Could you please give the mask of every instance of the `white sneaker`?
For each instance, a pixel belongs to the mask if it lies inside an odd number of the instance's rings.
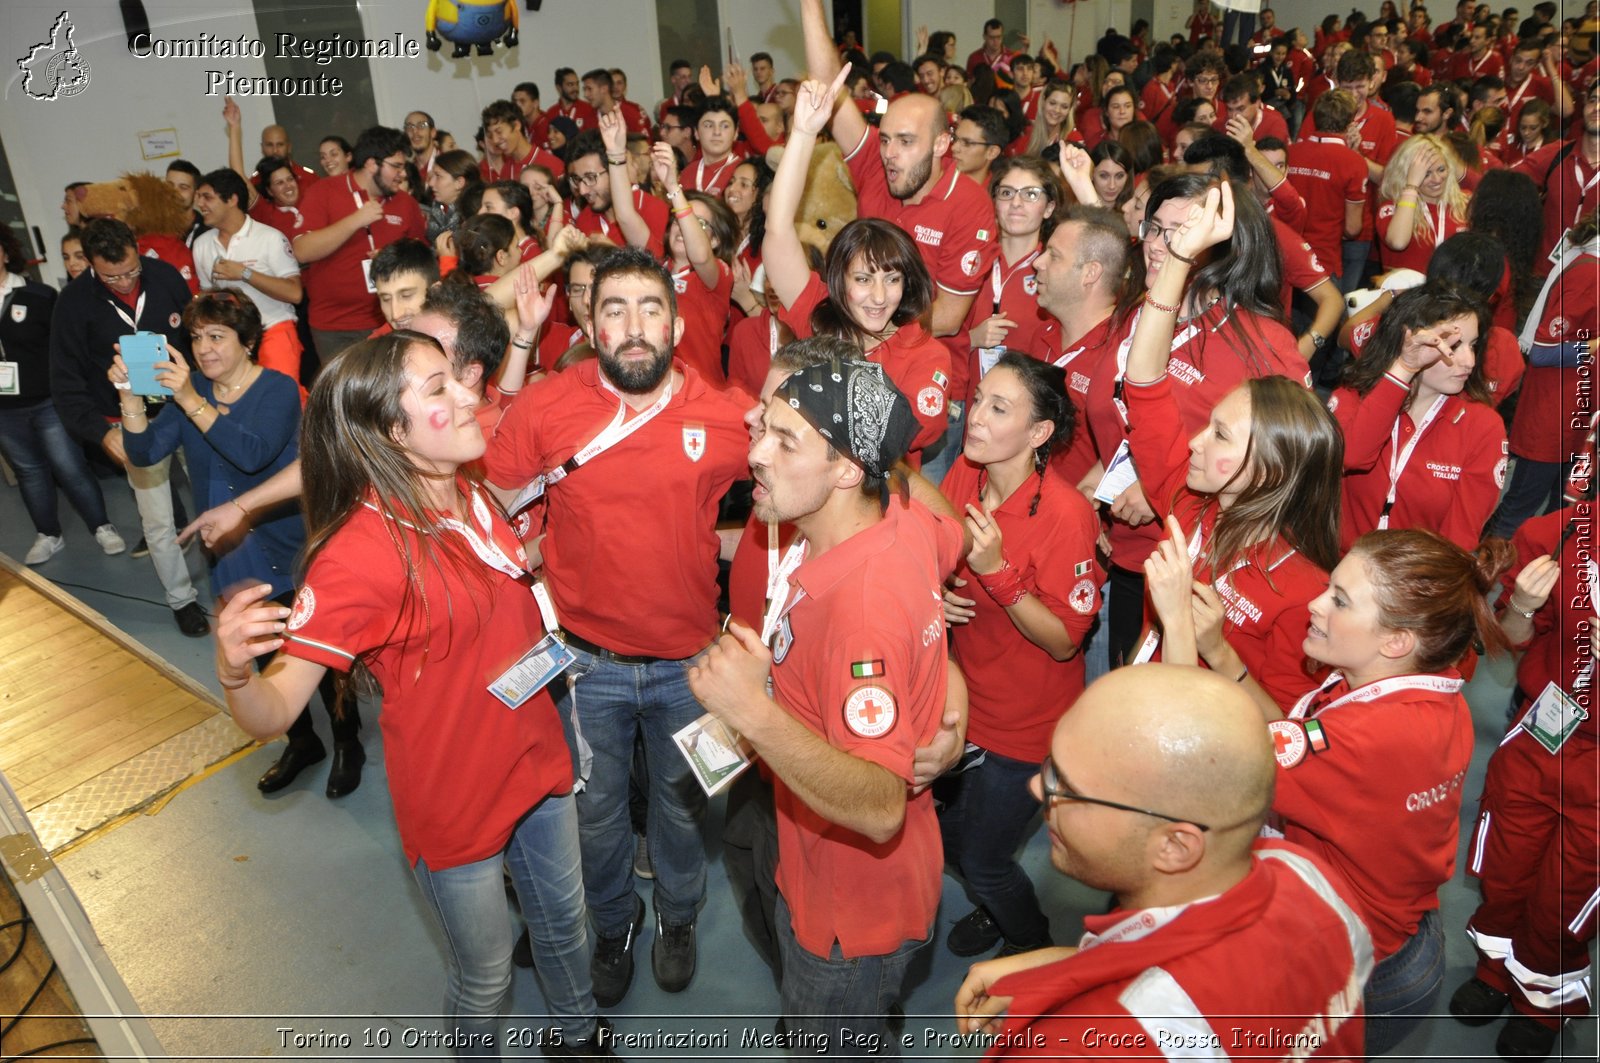
[[[24,558],[25,564],[32,566],[39,565],[51,559],[64,548],[64,539],[60,536],[49,536],[42,534],[38,534],[34,543]]]
[[[126,549],[126,543],[113,525],[108,523],[97,528],[94,533],[96,539],[106,555],[117,555],[123,553]]]

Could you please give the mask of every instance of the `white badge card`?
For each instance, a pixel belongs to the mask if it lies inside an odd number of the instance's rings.
[[[372,258],[364,258],[361,262],[366,288],[369,293],[376,294],[377,290],[375,284],[372,274]]]
[[[754,751],[748,741],[708,712],[673,735],[674,740],[706,794],[713,797],[751,766]]]
[[[1120,444],[1098,485],[1094,494],[1095,500],[1110,504],[1138,479],[1138,475],[1133,463],[1128,440],[1124,439]]]
[[[1522,720],[1520,725],[1551,753],[1557,752],[1588,714],[1581,705],[1553,682],[1549,682]]]
[[[548,634],[521,658],[488,686],[489,692],[513,710],[518,708],[570,665],[576,658],[572,652],[552,635]]]
[[[0,396],[16,396],[20,394],[19,363],[7,361],[0,361]]]
[[[987,375],[1007,351],[1007,347],[978,348],[977,353],[979,358],[980,378]]]

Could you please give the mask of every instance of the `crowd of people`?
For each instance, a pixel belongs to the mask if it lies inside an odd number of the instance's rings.
[[[492,1055],[514,963],[533,967],[560,1034],[549,1055],[610,1056],[642,940],[661,989],[692,994],[706,881],[704,761],[756,760],[729,787],[725,858],[749,936],[778,981],[789,1042],[835,1054],[887,1051],[910,966],[932,939],[947,870],[973,902],[943,944],[978,961],[955,994],[957,1025],[1003,1056],[1046,1052],[1094,1027],[1103,1056],[1255,1046],[1302,1058],[1384,1054],[1441,1004],[1467,1025],[1498,1023],[1503,1057],[1539,1060],[1590,1003],[1589,953],[1600,900],[1599,718],[1590,707],[1600,599],[1594,548],[1592,336],[1600,317],[1600,20],[1461,3],[1440,23],[1422,4],[1280,28],[1271,9],[1198,0],[1182,35],[1154,42],[1143,20],[1072,57],[989,22],[964,61],[953,32],[918,32],[915,56],[867,55],[801,0],[805,70],[785,79],[765,52],[717,71],[672,63],[670,96],[647,109],[631,101],[623,70],[555,71],[553,105],[528,81],[446,133],[428,111],[319,144],[319,175],[272,125],[250,170],[231,99],[215,170],[175,161],[166,178],[195,215],[185,248],[151,247],[119,220],[82,217],[69,184],[62,293],[21,278],[22,249],[0,241],[0,342],[16,368],[0,398],[0,450],[22,480],[40,566],[63,551],[57,483],[108,554],[124,550],[85,454],[127,475],[150,556],[184,634],[213,635],[183,543],[198,538],[211,566],[218,677],[236,721],[257,738],[290,737],[260,789],[278,791],[327,754],[306,705],[319,691],[332,720],[331,798],[360,785],[360,699],[376,698],[401,846],[447,945],[448,1017],[461,1055]],[[1446,998],[1439,888],[1453,873],[1474,725],[1461,689],[1484,654],[1518,654],[1517,684],[1468,850],[1484,899],[1467,926],[1479,964]],[[1042,807],[1055,869],[1112,897],[1107,913],[1053,928],[1018,857]],[[842,152],[858,214],[817,253],[796,230],[820,141]],[[120,342],[156,332],[167,354],[137,391]]]

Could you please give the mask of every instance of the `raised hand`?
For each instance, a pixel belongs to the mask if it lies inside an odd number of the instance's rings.
[[[718,79],[713,77],[708,65],[702,65],[699,72],[698,83],[705,95],[709,98],[721,94],[721,85]]]
[[[1003,544],[1003,535],[992,512],[968,503],[965,508],[966,512],[965,523],[972,542],[967,559],[969,565],[978,575],[987,575],[998,571],[1004,563],[1002,548]]]
[[[1163,627],[1170,629],[1191,617],[1191,600],[1193,596],[1193,561],[1188,557],[1186,536],[1175,517],[1169,515],[1167,522],[1169,537],[1163,540],[1144,562],[1147,590]]]
[[[1397,360],[1397,367],[1412,375],[1419,373],[1437,362],[1443,361],[1447,365],[1454,365],[1452,355],[1462,339],[1459,325],[1443,324],[1430,328],[1404,331],[1400,355]]]
[[[724,81],[728,96],[736,106],[748,100],[748,76],[742,65],[736,61],[732,61],[724,69]]]
[[[851,64],[846,63],[830,85],[824,86],[821,82],[809,79],[802,83],[796,97],[792,127],[794,131],[815,135],[826,128],[833,112],[834,102],[851,68]]]
[[[679,173],[674,149],[666,142],[655,142],[651,149],[651,173],[662,185],[669,197],[679,184]]]
[[[216,665],[219,678],[227,683],[235,683],[247,675],[256,657],[279,649],[283,644],[283,634],[290,609],[268,600],[271,593],[270,585],[260,584],[234,593],[218,616]]]
[[[526,333],[537,333],[549,316],[556,302],[558,285],[550,284],[541,291],[538,276],[531,261],[520,265],[515,283],[515,300],[520,330]]]
[[[608,156],[620,156],[626,154],[626,140],[627,130],[619,107],[598,116],[598,125],[603,145]]]
[[[227,125],[231,127],[239,126],[242,121],[241,112],[235,100],[230,96],[226,96],[223,111],[223,116]]]
[[[1234,229],[1235,213],[1231,182],[1224,182],[1208,189],[1202,202],[1190,206],[1188,218],[1172,233],[1167,242],[1168,251],[1182,259],[1193,260],[1206,250],[1231,238]]]
[[[1511,607],[1522,612],[1532,612],[1542,607],[1548,600],[1560,575],[1560,567],[1557,561],[1548,555],[1543,555],[1532,560],[1517,574],[1509,603]]]

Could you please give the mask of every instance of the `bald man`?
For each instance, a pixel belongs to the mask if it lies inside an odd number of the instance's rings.
[[[260,140],[260,150],[263,158],[282,158],[290,164],[291,170],[304,193],[308,187],[316,182],[318,178],[314,171],[294,162],[292,155],[292,145],[286,128],[276,123],[263,128]],[[253,173],[250,180],[256,180]]]
[[[1257,837],[1271,803],[1275,766],[1269,735],[1252,701],[1237,685],[1209,671],[1160,663],[1113,671],[1090,686],[1056,726],[1050,756],[1029,785],[1042,803],[1056,869],[1088,886],[1113,892],[1118,906],[1109,914],[1088,916],[1078,948],[1053,948],[975,964],[956,994],[958,1032],[997,1034],[991,1058],[1084,1052],[1097,1057],[1217,1058],[1258,1055],[1361,1059],[1363,1048],[1362,990],[1373,964],[1369,934],[1340,892],[1345,885],[1301,848]]]

